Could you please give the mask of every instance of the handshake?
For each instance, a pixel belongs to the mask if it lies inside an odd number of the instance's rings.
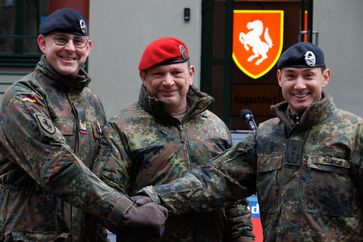
[[[146,195],[141,195],[132,197],[131,198],[133,201],[132,205],[122,214],[122,217],[116,229],[119,235],[125,238],[129,241],[142,241],[162,237],[164,231],[164,227],[168,214],[168,210],[162,206],[154,203],[150,197]]]

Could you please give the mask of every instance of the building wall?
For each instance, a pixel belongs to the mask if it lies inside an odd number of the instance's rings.
[[[326,90],[332,95],[337,106],[357,114],[363,117],[363,97],[362,93],[363,87],[362,69],[363,53],[362,43],[363,37],[363,0],[314,0],[314,30],[319,31],[319,44],[326,54],[326,63],[331,69],[332,78]]]
[[[160,36],[173,35],[184,40],[189,47],[193,62],[197,68],[197,76],[194,83],[199,87],[199,77],[201,41],[201,0],[109,0],[107,1],[90,1],[90,32],[94,48],[89,59],[89,72],[94,81],[90,84],[102,99],[108,116],[114,114],[119,110],[135,101],[137,97],[141,83],[138,74],[137,66],[142,52],[147,43]],[[327,90],[332,95],[337,106],[363,116],[363,96],[361,92],[363,88],[363,82],[360,77],[362,65],[363,48],[360,47],[363,36],[363,31],[360,25],[363,23],[363,0],[314,0],[314,30],[319,32],[319,44],[325,52],[327,65],[332,68],[332,78]],[[189,23],[183,21],[183,10],[186,6],[191,8],[191,19]]]
[[[108,118],[137,99],[141,83],[137,67],[143,50],[147,44],[158,37],[167,36],[174,36],[183,40],[188,45],[191,57],[191,61],[195,64],[197,71],[200,67],[201,25],[201,0],[109,0],[105,1],[90,1],[90,36],[93,42],[93,49],[89,59],[89,63],[88,70],[93,80],[91,86],[100,97],[104,104]],[[191,18],[189,22],[185,22],[183,12],[186,7],[191,8]],[[199,71],[198,71],[195,80],[196,85],[199,86]]]

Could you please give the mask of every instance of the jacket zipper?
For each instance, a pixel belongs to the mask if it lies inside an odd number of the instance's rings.
[[[70,98],[68,92],[67,94],[67,98],[69,102],[73,113],[75,118],[75,128],[76,126],[75,134],[75,138],[74,151],[76,155],[78,155],[79,149],[79,138],[80,127],[79,125],[80,121],[79,119],[77,110],[73,104],[73,103]]]
[[[76,129],[75,132],[74,151],[74,152],[77,156],[79,152],[79,135],[80,129],[79,124],[80,120],[79,119],[77,110],[74,105],[69,96],[69,93],[67,93],[67,98],[69,102],[73,113],[75,118],[75,125]],[[70,206],[70,231],[71,237],[72,239],[74,235],[73,232],[73,208],[74,207]]]

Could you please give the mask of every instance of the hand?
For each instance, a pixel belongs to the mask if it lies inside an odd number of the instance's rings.
[[[148,203],[153,202],[151,198],[149,196],[145,195],[136,195],[132,197],[131,198],[139,205],[143,205]]]
[[[254,241],[255,238],[252,229],[252,223],[250,218],[251,214],[247,207],[247,201],[243,199],[237,202],[226,207],[225,212],[227,220],[228,226],[228,237],[231,238],[227,241],[234,242],[241,242]]]
[[[167,218],[168,213],[167,209],[155,203],[149,201],[147,196],[137,196],[136,199],[135,204],[128,209],[123,215],[119,224],[119,231],[121,231],[121,236],[126,238],[130,241],[140,241],[147,240],[155,238],[159,238],[163,235],[165,222]]]

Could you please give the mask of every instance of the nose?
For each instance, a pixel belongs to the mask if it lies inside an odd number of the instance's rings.
[[[306,87],[305,80],[303,78],[299,77],[295,80],[294,88],[298,90],[303,89],[307,88]]]
[[[164,80],[163,81],[163,85],[167,86],[171,86],[174,85],[174,79],[173,75],[172,75],[169,73],[168,72],[165,76]]]
[[[74,51],[76,48],[75,46],[72,38],[69,38],[68,41],[64,46],[65,49]]]

